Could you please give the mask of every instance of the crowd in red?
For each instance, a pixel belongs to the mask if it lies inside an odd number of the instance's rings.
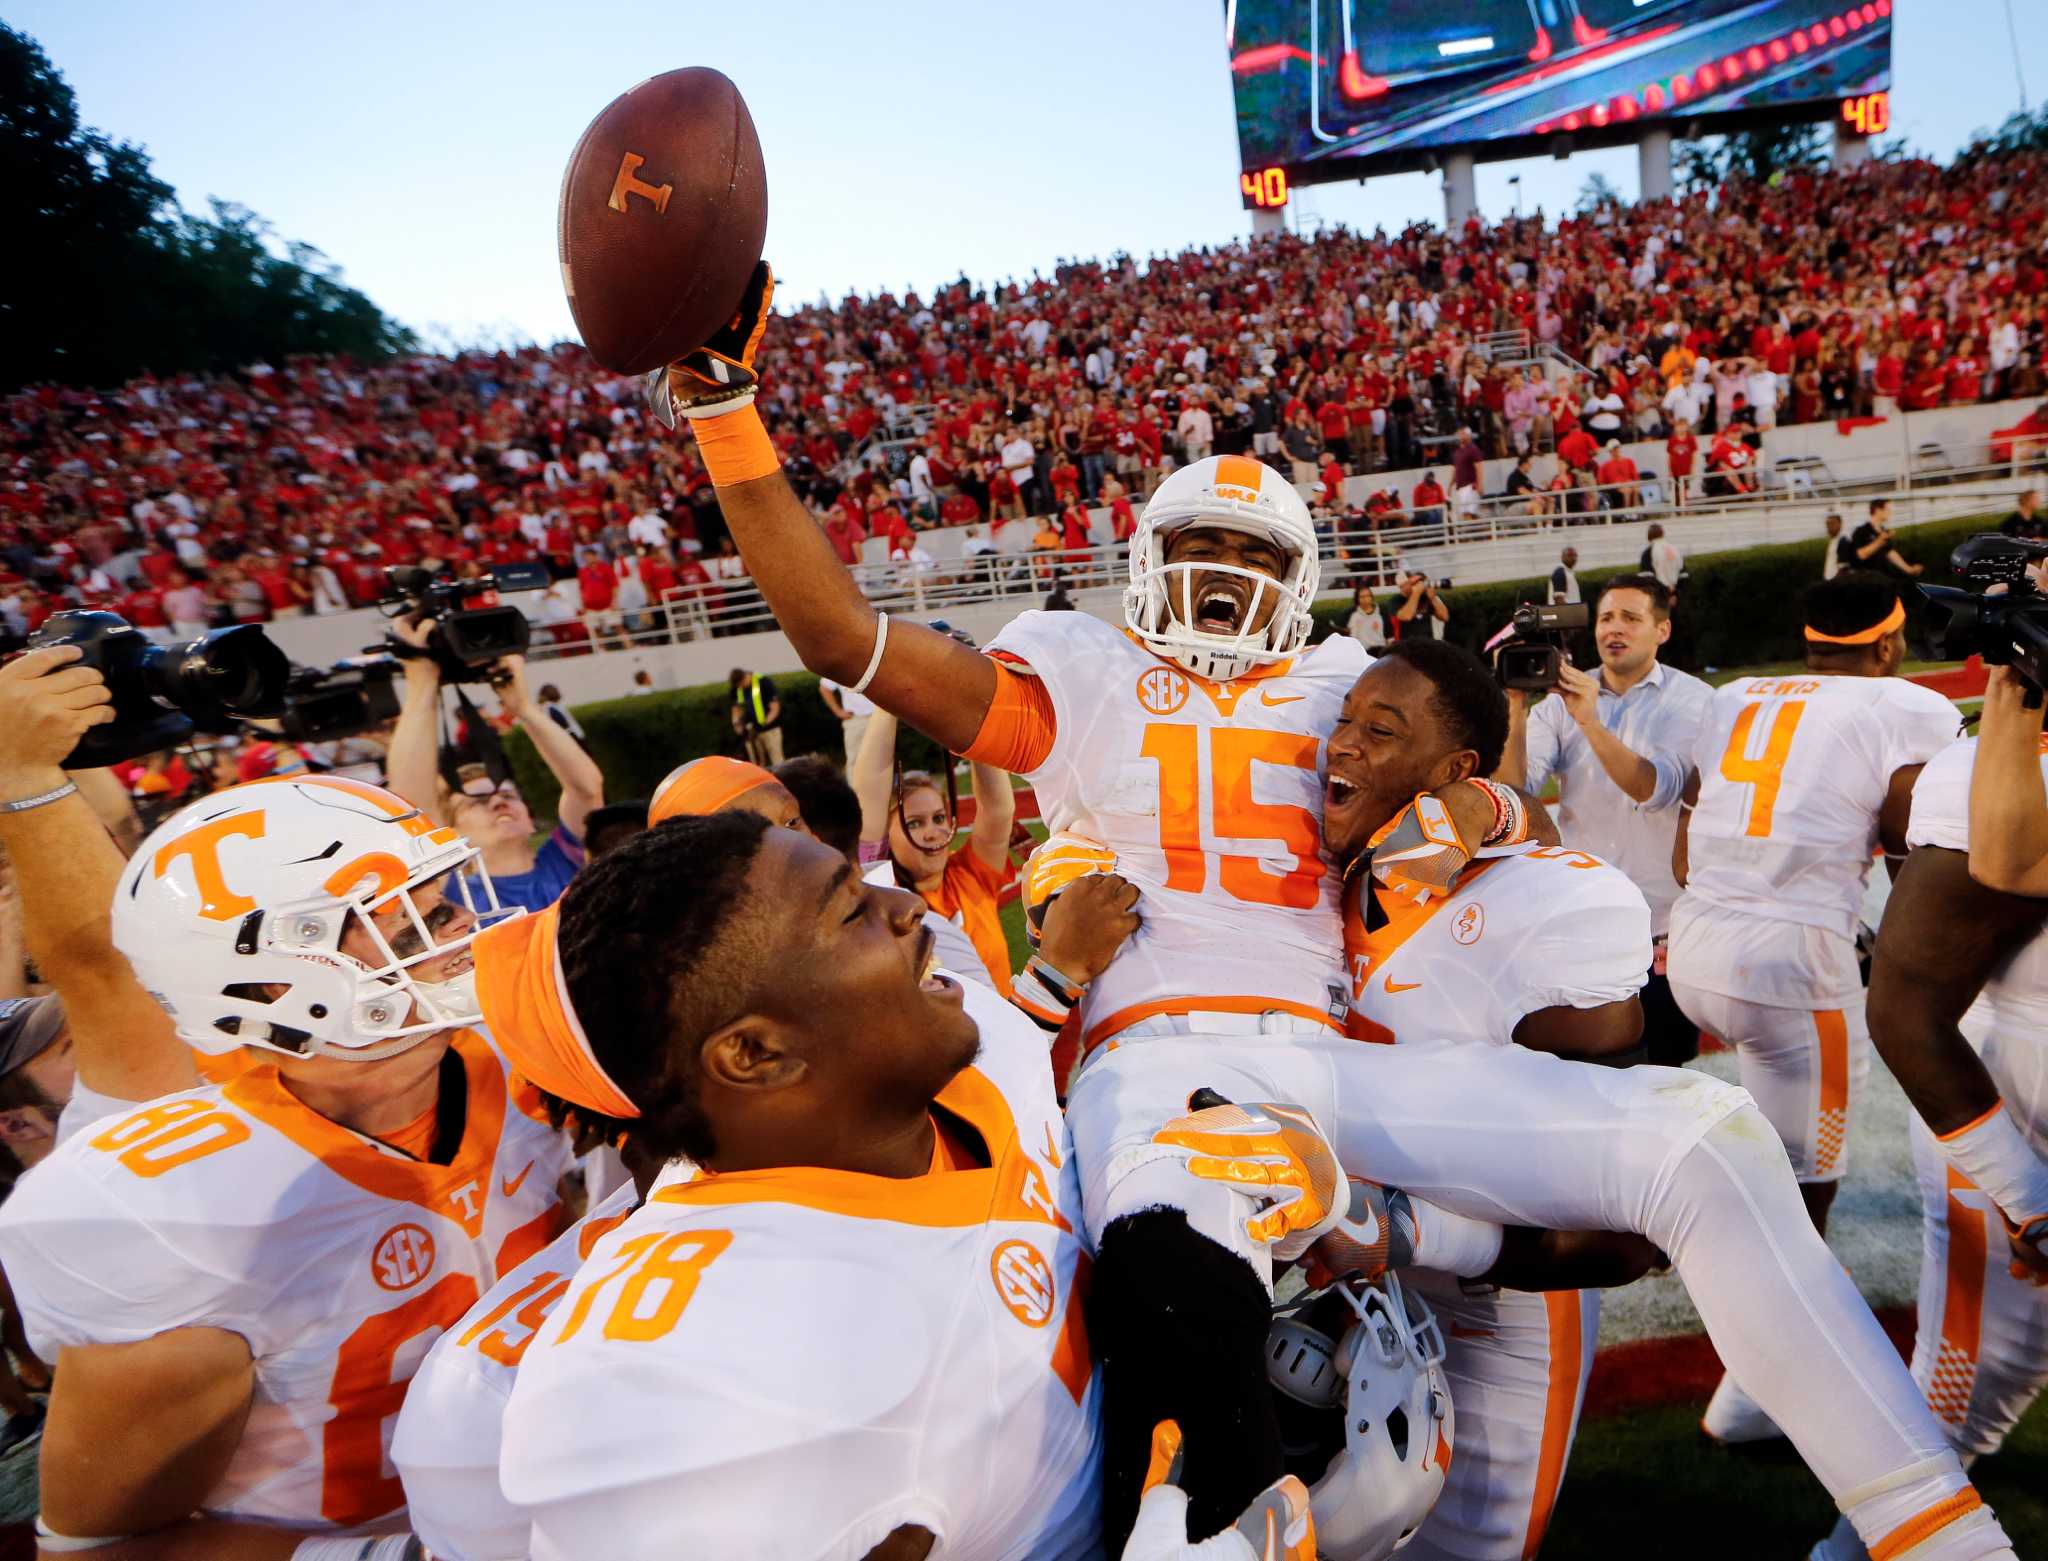
[[[1290,236],[1154,259],[1072,263],[1030,283],[859,298],[779,315],[763,349],[764,409],[787,464],[843,558],[874,534],[908,557],[920,528],[1026,515],[1048,516],[1066,537],[1103,503],[1127,532],[1131,506],[1172,463],[1238,450],[1285,462],[1331,506],[1345,476],[1443,461],[1448,479],[1374,497],[1373,519],[1457,500],[1484,456],[1555,448],[1572,484],[1606,482],[1613,439],[1669,438],[1675,462],[1706,441],[1727,456],[1760,427],[2040,394],[2048,288],[2048,159],[2031,154],[1951,167],[1909,160],[1696,193],[1674,202],[1399,234]],[[629,611],[681,589],[710,594],[741,573],[693,447],[652,426],[633,387],[565,348],[364,366],[303,360],[220,378],[141,379],[112,392],[37,386],[0,402],[0,638],[18,638],[63,604],[111,605],[145,626],[179,630],[359,605],[378,599],[385,565],[417,562],[475,574],[491,562],[547,559],[559,580],[533,616],[569,625],[584,611]],[[1472,345],[1504,330],[1553,346],[1587,371],[1565,379],[1494,365]]]

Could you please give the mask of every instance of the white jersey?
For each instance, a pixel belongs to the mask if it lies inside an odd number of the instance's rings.
[[[210,1327],[242,1335],[255,1359],[254,1405],[223,1478],[200,1505],[206,1513],[313,1527],[403,1529],[404,1494],[384,1447],[413,1371],[435,1341],[506,1271],[551,1242],[563,1226],[556,1185],[572,1159],[568,1141],[541,1118],[537,1098],[509,1087],[504,1063],[478,1032],[462,1031],[451,1046],[467,1087],[463,1137],[449,1165],[421,1162],[316,1115],[290,1095],[274,1066],[259,1066],[228,1083],[175,1094],[79,1132],[22,1181],[0,1212],[0,1256],[34,1348],[47,1359],[65,1347],[129,1343],[186,1327]]]
[[[980,1057],[938,1096],[938,1106],[979,1133],[993,1163],[901,1180],[806,1168],[710,1175],[658,1189],[641,1209],[599,1241],[522,1363],[505,1424],[501,1476],[505,1493],[530,1514],[538,1561],[603,1555],[609,1561],[744,1557],[751,1561],[858,1561],[901,1525],[932,1531],[938,1556],[1048,1560],[1099,1554],[1100,1409],[1081,1302],[1087,1268],[1078,1177],[1038,1028],[986,989],[963,983],[983,1040]]]
[[[1514,1029],[1527,1014],[1551,1007],[1591,1008],[1628,1000],[1641,990],[1652,962],[1649,908],[1641,892],[1618,870],[1587,853],[1560,847],[1527,846],[1470,863],[1448,895],[1419,903],[1359,875],[1346,894],[1344,925],[1350,976],[1349,1034],[1375,1042],[1512,1042]],[[1362,896],[1375,893],[1386,919],[1368,933]]]
[[[1082,613],[1033,611],[1014,619],[991,643],[990,653],[1036,673],[1055,708],[1056,735],[1048,758],[1029,775],[1048,826],[1098,840],[1116,851],[1119,873],[1139,888],[1141,924],[1083,999],[1084,1036],[1091,1045],[1152,1014],[1211,1009],[1241,1012],[1282,1011],[1339,1025],[1344,1010],[1338,876],[1322,854],[1320,818],[1328,733],[1335,728],[1345,697],[1371,660],[1355,641],[1339,635],[1276,667],[1221,685],[1199,679],[1142,647],[1122,630]]]
[[[1995,970],[1959,1026],[1981,1056],[2006,1105],[2038,1153],[2048,1158],[2048,930],[2043,930]],[[1908,835],[1908,845],[1968,851],[1968,797],[1976,749],[1975,737],[1951,745],[1929,762],[1916,783]],[[2048,778],[2048,751],[2041,758],[2044,778]]]
[[[522,1561],[531,1554],[530,1522],[502,1494],[498,1475],[501,1435],[506,1408],[525,1351],[597,1241],[624,1221],[639,1204],[638,1191],[629,1180],[545,1248],[503,1276],[432,1348],[409,1384],[391,1441],[391,1458],[404,1484],[412,1530],[439,1561]]]
[[[1881,811],[1895,771],[1929,759],[1955,739],[1960,720],[1946,697],[1903,679],[1808,674],[1742,680],[1717,689],[1693,757],[1701,788],[1688,828],[1688,882],[1673,911],[1668,974],[1693,987],[1765,1006],[1837,1007],[1860,990],[1853,945]]]

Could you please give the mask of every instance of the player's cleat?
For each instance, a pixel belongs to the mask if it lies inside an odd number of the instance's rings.
[[[1784,1433],[1764,1410],[1740,1388],[1732,1376],[1725,1372],[1700,1422],[1703,1433],[1726,1446],[1784,1437]]]

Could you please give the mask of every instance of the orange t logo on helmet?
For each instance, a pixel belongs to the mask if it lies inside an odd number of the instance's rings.
[[[264,813],[259,811],[231,815],[206,823],[160,848],[153,859],[153,874],[162,878],[173,861],[186,856],[191,862],[195,885],[201,897],[200,914],[210,920],[229,921],[257,908],[257,902],[232,890],[226,883],[219,858],[219,845],[226,837],[238,835],[252,840],[263,838],[265,831]]]

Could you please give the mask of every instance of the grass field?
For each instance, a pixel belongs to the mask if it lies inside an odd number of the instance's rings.
[[[1832,1500],[1784,1442],[1761,1445],[1760,1449],[1722,1449],[1698,1432],[1699,1404],[1687,1402],[1589,1421],[1580,1431],[1543,1553],[1544,1561],[1612,1561],[1625,1557],[1650,1557],[1657,1561],[1766,1561],[1800,1557],[1835,1524]],[[2048,1406],[2038,1403],[2000,1454],[1977,1465],[1972,1475],[1982,1496],[1997,1512],[2022,1561],[2048,1559]]]

